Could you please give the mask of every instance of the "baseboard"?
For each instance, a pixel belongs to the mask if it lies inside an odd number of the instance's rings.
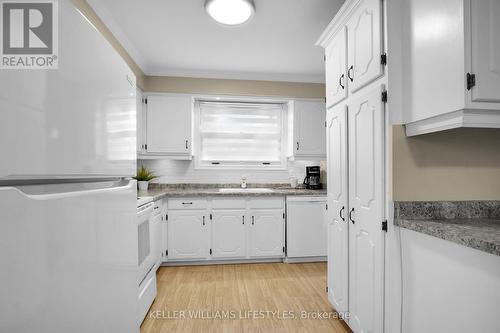
[[[232,264],[245,264],[268,263],[278,263],[283,262],[283,258],[264,258],[260,259],[250,259],[216,260],[211,260],[189,261],[167,261],[162,263],[161,266],[185,266],[208,265]]]
[[[315,257],[301,257],[293,258],[287,257],[283,260],[285,264],[286,263],[299,263],[318,262],[325,262],[327,261],[327,257],[325,256],[317,256]]]

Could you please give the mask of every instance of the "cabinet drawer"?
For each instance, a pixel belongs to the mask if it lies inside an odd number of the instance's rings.
[[[154,202],[153,211],[153,215],[157,215],[161,214],[163,205],[163,199],[162,201],[161,199]]]
[[[284,207],[284,202],[283,198],[265,198],[261,199],[251,199],[249,203],[249,207],[251,208],[262,209],[267,209],[278,208],[280,209]]]
[[[196,209],[206,209],[208,206],[207,200],[203,199],[181,198],[177,199],[169,199],[168,202],[168,209],[171,210],[175,210]]]
[[[245,209],[246,207],[246,203],[245,199],[228,198],[224,198],[218,199],[219,198],[214,198],[212,202],[212,205],[213,209]]]

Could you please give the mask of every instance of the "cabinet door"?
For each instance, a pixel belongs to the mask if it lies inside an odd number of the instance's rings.
[[[149,96],[147,99],[147,151],[153,153],[164,153],[178,155],[189,155],[191,144],[191,127],[192,105],[191,97],[187,96]]]
[[[284,254],[284,224],[283,211],[280,209],[269,209],[267,210],[252,210],[250,218],[250,231],[249,235],[250,241],[250,257],[282,257]]]
[[[346,71],[347,67],[346,58],[347,43],[346,34],[346,29],[344,26],[335,36],[329,45],[325,50],[326,60],[326,91],[327,107],[332,106],[347,97],[347,82]]]
[[[349,226],[346,216],[349,211],[348,204],[348,171],[347,148],[347,106],[342,103],[328,110],[327,117],[327,161],[328,187],[327,185],[329,208],[328,215],[328,297],[330,302],[338,312],[343,312],[348,311],[348,254]]]
[[[163,262],[168,260],[167,252],[168,250],[168,214],[166,209],[164,209],[163,216],[164,216],[163,220],[162,229],[162,243],[161,252]]]
[[[219,210],[212,213],[212,233],[211,231],[212,239],[212,258],[241,258],[246,256],[246,223],[248,223],[245,210]]]
[[[348,23],[348,75],[350,82],[349,84],[351,91],[355,91],[369,83],[383,74],[383,67],[380,60],[382,52],[382,41],[381,0],[362,0],[357,9],[351,17]]]
[[[157,215],[152,217],[152,222],[150,232],[151,250],[155,264],[159,264],[161,260],[162,244],[162,235],[163,217],[162,213]]]
[[[141,90],[137,88],[136,95],[136,114],[137,118],[136,123],[137,138],[136,140],[137,148],[137,152],[143,152],[145,147],[145,143],[143,140],[143,122],[144,122],[142,110],[143,106],[143,94]]]
[[[205,259],[208,257],[207,238],[207,226],[206,215],[204,211],[172,211],[169,213],[168,228],[168,259]]]
[[[326,152],[326,142],[324,129],[325,111],[325,103],[322,101],[294,101],[294,118],[295,156],[302,156],[306,157],[311,156],[324,156]]]
[[[472,57],[471,70],[476,76],[476,86],[472,88],[471,92],[473,101],[482,102],[500,102],[500,1],[496,0],[484,0],[480,1],[471,1],[471,45],[472,49],[471,56]]]
[[[349,253],[349,311],[351,315],[349,322],[354,332],[368,332],[383,333],[384,249],[385,233],[381,227],[384,215],[384,107],[381,101],[382,87],[377,87],[353,100],[349,106],[348,120],[349,170]]]

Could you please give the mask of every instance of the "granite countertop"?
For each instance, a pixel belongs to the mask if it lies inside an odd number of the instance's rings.
[[[292,188],[288,185],[284,184],[249,184],[247,189],[256,188],[271,188],[273,191],[265,192],[241,192],[220,192],[219,188],[233,188],[238,189],[239,187],[233,184],[226,185],[206,184],[162,184],[160,185],[152,184],[151,188],[147,191],[138,191],[138,197],[150,197],[154,200],[156,200],[167,197],[202,197],[206,196],[229,197],[265,197],[298,195],[311,196],[324,196],[327,194],[326,189],[317,190],[313,190],[302,188]]]
[[[394,225],[449,241],[485,252],[500,256],[500,202],[494,201],[465,201],[461,202],[395,202],[395,210]]]

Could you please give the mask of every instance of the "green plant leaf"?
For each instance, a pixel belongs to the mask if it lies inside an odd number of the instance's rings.
[[[154,175],[154,174],[143,166],[141,166],[141,168],[137,170],[137,173],[136,177],[133,177],[138,181],[149,181],[158,177]]]

